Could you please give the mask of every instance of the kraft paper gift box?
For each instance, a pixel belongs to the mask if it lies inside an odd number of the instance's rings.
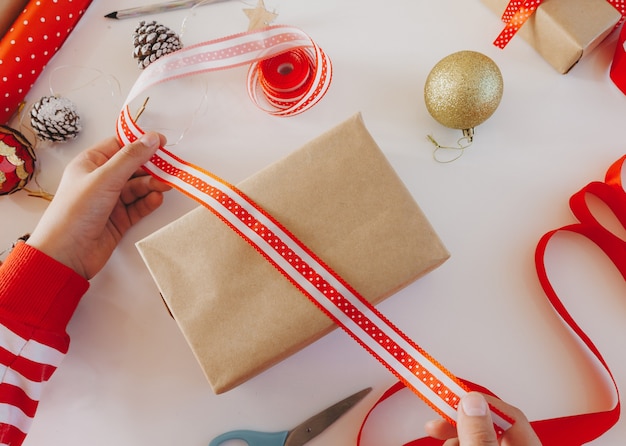
[[[621,14],[606,0],[544,0],[534,13],[521,28],[518,33],[513,39],[521,37],[525,40],[551,65],[560,73],[565,74],[583,57],[590,52],[609,35],[621,18]],[[480,0],[500,17],[508,5],[509,0]]]
[[[238,188],[272,215],[369,301],[375,305],[442,263],[450,256],[429,222],[366,129],[359,114],[239,184]],[[215,393],[222,393],[242,383],[318,339],[337,326],[253,248],[207,209],[200,206],[137,243],[140,253],[152,275],[171,314],[178,324]]]

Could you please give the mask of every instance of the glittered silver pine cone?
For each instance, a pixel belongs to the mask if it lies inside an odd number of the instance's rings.
[[[182,48],[182,44],[177,34],[166,26],[153,21],[147,22],[141,21],[134,31],[133,38],[134,51],[133,55],[137,60],[139,67],[143,69],[159,58]]]
[[[81,122],[76,106],[73,102],[66,98],[54,96],[45,96],[35,103],[30,111],[31,125],[39,138],[43,140],[58,142],[63,142],[75,138],[82,129]]]

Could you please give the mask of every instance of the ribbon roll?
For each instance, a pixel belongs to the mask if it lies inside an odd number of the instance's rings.
[[[8,122],[23,101],[26,95],[49,61],[61,47],[82,16],[92,0],[31,0],[18,17],[10,29],[0,42],[0,96],[2,103],[0,110],[0,123]]]
[[[144,167],[148,172],[204,205],[254,248],[322,311],[343,329],[435,410],[454,424],[458,404],[467,387],[398,329],[275,219],[235,187],[209,172],[195,166],[161,148]],[[303,32],[291,27],[275,26],[189,47],[168,55],[151,64],[143,71],[125,102],[117,124],[117,133],[122,144],[129,144],[144,133],[131,116],[128,105],[137,96],[152,85],[182,76],[249,64],[248,90],[253,101],[269,113],[279,116],[290,116],[308,110],[326,93],[332,77],[330,61],[318,46]],[[495,428],[500,434],[509,428],[514,421],[493,408]],[[258,93],[259,87],[272,107],[268,109],[263,107]]]
[[[248,80],[248,93],[253,102],[260,108],[273,115],[280,116],[292,116],[304,112],[320,101],[329,88],[332,77],[332,66],[330,60],[309,36],[296,28],[283,26],[273,26],[256,31],[243,33],[187,47],[163,57],[152,63],[143,71],[134,85],[123,107],[125,107],[142,92],[158,83],[185,76],[249,65]],[[295,88],[300,81],[305,82],[308,88]],[[305,67],[309,67],[305,79],[303,75]],[[278,57],[280,62],[273,61],[273,57]],[[270,104],[265,106],[264,99]]]
[[[258,65],[258,78],[266,98],[271,104],[280,109],[289,109],[309,91],[314,80],[312,75],[314,71],[311,58],[304,50],[295,50],[261,61]]]

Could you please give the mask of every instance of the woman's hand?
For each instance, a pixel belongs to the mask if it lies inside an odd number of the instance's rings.
[[[167,185],[147,174],[140,167],[150,159],[160,145],[165,144],[165,136],[149,131],[136,141],[123,147],[112,137],[81,153],[69,163],[65,170],[56,194],[27,243],[69,267],[87,279],[91,279],[105,264],[122,237],[132,226],[159,207],[163,199],[162,193],[171,188]]]
[[[427,434],[431,437],[446,441],[443,446],[542,446],[538,438],[524,414],[518,409],[499,400],[476,392],[471,392],[464,396],[459,404],[456,429],[450,424],[443,420],[437,420],[427,423],[425,427]],[[498,441],[494,428],[488,404],[492,405],[513,418],[515,422],[513,426],[505,432],[502,438]]]

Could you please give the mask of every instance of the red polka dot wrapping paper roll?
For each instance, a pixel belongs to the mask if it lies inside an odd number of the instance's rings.
[[[30,0],[27,5],[0,42],[0,123],[7,123],[15,113],[31,88],[49,61],[61,47],[87,9],[92,0]]]

